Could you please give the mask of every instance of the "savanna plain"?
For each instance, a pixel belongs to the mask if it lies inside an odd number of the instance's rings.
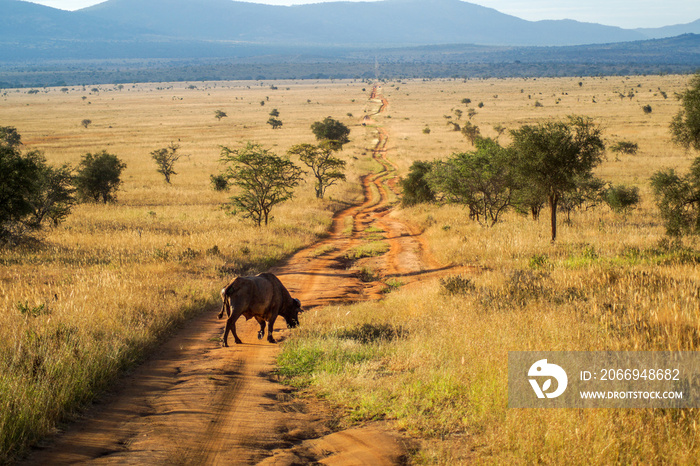
[[[76,165],[84,154],[107,150],[127,163],[115,204],[78,204],[63,224],[44,231],[36,243],[0,249],[0,462],[5,462],[67,420],[157,346],[175,328],[201,312],[214,312],[221,287],[234,276],[258,273],[326,236],[335,212],[362,201],[361,176],[382,169],[372,157],[377,135],[373,125],[361,125],[374,84],[380,84],[389,107],[373,119],[388,135],[386,156],[403,176],[414,161],[442,159],[474,148],[450,122],[472,121],[484,135],[508,144],[509,130],[571,115],[587,115],[600,125],[607,145],[630,140],[640,147],[635,155],[609,152],[594,174],[611,183],[639,187],[641,202],[633,209],[616,213],[604,204],[560,216],[558,240],[551,242],[546,210],[539,221],[511,211],[491,228],[481,227],[461,206],[430,204],[395,208],[388,214],[420,228],[434,258],[456,272],[404,286],[400,277],[383,277],[381,268],[369,274],[386,285],[383,299],[313,308],[281,347],[278,374],[303,397],[320,397],[341,414],[340,426],[380,421],[415,441],[410,461],[419,464],[497,463],[598,464],[623,463],[697,463],[699,458],[697,410],[649,409],[507,409],[507,351],[548,350],[699,350],[700,342],[698,242],[690,237],[680,243],[668,240],[648,182],[653,173],[667,166],[685,173],[695,155],[671,143],[669,125],[680,105],[673,95],[686,89],[690,76],[656,76],[459,80],[217,82],[110,85],[1,91],[0,126],[16,126],[26,149],[41,149],[50,163]],[[222,209],[231,194],[212,190],[210,176],[221,172],[221,146],[235,149],[252,140],[282,156],[295,144],[315,142],[310,125],[330,115],[351,128],[350,141],[338,155],[347,161],[347,180],[330,188],[322,201],[315,198],[312,179],[298,187],[295,199],[274,209],[269,227],[259,227]],[[157,172],[150,151],[176,143],[183,154],[170,185]],[[274,130],[266,121],[274,108],[284,126]],[[215,119],[216,110],[226,111],[226,118]]]

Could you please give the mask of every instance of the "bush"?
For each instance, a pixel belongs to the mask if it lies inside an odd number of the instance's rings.
[[[466,294],[476,289],[471,280],[461,275],[453,275],[440,279],[440,284],[443,292],[450,295]]]
[[[328,141],[332,142],[335,150],[341,150],[343,145],[349,142],[350,129],[340,121],[334,119],[329,116],[322,121],[317,121],[311,125],[311,129],[317,140],[322,141]]]
[[[626,141],[620,141],[610,146],[610,150],[616,153],[622,153],[632,155],[636,154],[638,150],[638,144],[632,142]]]
[[[629,187],[622,185],[609,187],[604,196],[604,200],[614,212],[623,212],[637,205],[640,200],[638,187]]]
[[[433,202],[435,199],[435,194],[429,185],[426,176],[430,171],[432,166],[430,162],[416,161],[412,165],[406,178],[401,179],[400,183],[403,190],[402,205],[409,206],[420,203]]]
[[[101,201],[104,203],[116,201],[116,192],[121,184],[121,174],[126,166],[118,157],[103,150],[102,152],[93,154],[87,153],[82,159],[78,168],[78,173],[75,179],[75,185],[77,189],[78,196],[81,201],[92,202],[97,202]]]
[[[0,200],[0,243],[15,243],[26,238],[33,232],[41,228],[43,223],[50,220],[55,224],[60,223],[70,212],[73,202],[72,175],[69,167],[65,165],[58,168],[49,166],[40,152],[34,150],[23,155],[19,149],[21,142],[20,137],[14,128],[0,126]]]
[[[228,180],[226,176],[222,174],[216,175],[210,175],[210,179],[212,187],[215,191],[225,191],[229,189]]]
[[[700,231],[700,158],[696,158],[692,165],[689,173],[683,176],[678,175],[673,169],[660,170],[651,177],[651,185],[668,235],[678,237],[688,233],[694,234]]]

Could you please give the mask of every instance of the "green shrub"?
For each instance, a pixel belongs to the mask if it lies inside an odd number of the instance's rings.
[[[624,212],[631,208],[635,207],[640,202],[639,190],[637,186],[628,187],[624,185],[611,186],[605,193],[604,198],[605,201],[612,210],[616,212]]]

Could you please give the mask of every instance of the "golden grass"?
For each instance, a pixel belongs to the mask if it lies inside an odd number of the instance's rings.
[[[640,186],[643,204],[626,217],[603,209],[572,215],[572,225],[561,225],[557,245],[549,244],[547,224],[512,215],[490,230],[470,223],[461,208],[418,206],[398,214],[424,226],[435,255],[445,263],[474,265],[482,271],[471,277],[475,288],[461,297],[446,296],[437,283],[390,293],[384,302],[313,310],[305,319],[303,331],[286,346],[305,384],[347,408],[350,420],[388,418],[427,441],[415,461],[451,464],[461,461],[533,463],[692,462],[697,456],[696,411],[635,410],[507,411],[505,378],[508,351],[530,349],[697,349],[697,271],[695,253],[660,245],[664,231],[651,199],[647,179],[659,167],[687,168],[692,158],[669,143],[668,124],[679,106],[673,95],[687,84],[688,76],[592,78],[411,81],[383,85],[391,106],[375,119],[389,131],[389,158],[403,174],[414,160],[428,160],[471,149],[460,133],[449,130],[444,117],[457,108],[478,110],[472,121],[489,137],[499,123],[508,128],[574,113],[591,116],[603,124],[608,141],[630,140],[640,145],[639,155],[611,157],[596,171],[603,179]],[[84,153],[107,149],[128,163],[116,205],[80,205],[62,226],[48,231],[38,247],[0,251],[0,462],[52,429],[56,422],[111,382],[119,371],[140,358],[176,323],[215,304],[217,290],[235,274],[260,270],[326,233],[333,211],[361,197],[359,175],[382,169],[370,156],[376,135],[358,121],[378,105],[366,103],[370,86],[359,82],[288,82],[266,82],[191,83],[105,86],[96,94],[88,88],[53,89],[34,95],[12,90],[0,100],[3,126],[16,126],[27,148],[44,150],[50,162],[76,164]],[[224,214],[219,207],[228,195],[210,190],[208,175],[219,172],[219,145],[235,148],[251,139],[281,155],[294,144],[312,141],[310,123],[331,115],[352,127],[351,141],[340,155],[350,160],[348,182],[331,188],[325,202],[315,200],[312,181],[300,188],[298,200],[275,209],[270,228],[261,230]],[[191,157],[180,160],[172,186],[165,185],[148,154],[174,141]],[[285,126],[274,131],[265,122],[276,107]],[[633,100],[617,97],[631,89],[639,92]],[[217,122],[213,113],[223,109],[229,116]],[[654,111],[648,116],[640,108],[648,103]],[[79,124],[86,117],[94,122],[86,129]]]
[[[604,133],[609,142],[625,139],[640,144],[637,156],[610,157],[597,170],[598,177],[640,187],[643,203],[629,214],[615,214],[606,207],[572,214],[570,225],[561,220],[557,244],[550,243],[547,211],[539,222],[511,213],[493,228],[483,228],[469,220],[462,207],[421,205],[393,214],[422,225],[435,255],[444,263],[475,268],[457,294],[451,296],[437,280],[415,287],[394,291],[381,302],[328,307],[308,313],[303,328],[287,343],[280,359],[281,371],[291,382],[346,409],[348,424],[384,418],[423,442],[413,461],[420,464],[492,463],[497,464],[631,464],[651,463],[694,464],[699,456],[698,410],[646,409],[507,409],[507,351],[548,350],[700,350],[698,243],[693,237],[678,247],[667,240],[647,182],[652,173],[665,166],[685,169],[693,157],[671,144],[667,125],[679,106],[673,95],[687,84],[684,76],[401,83],[384,87],[392,118],[380,120],[391,131],[390,155],[404,173],[414,160],[428,160],[471,149],[460,134],[450,131],[443,116],[459,106],[462,98],[471,98],[473,107],[484,101],[473,120],[488,137],[494,125],[501,124],[511,129],[546,118],[578,114],[592,116],[604,125]],[[631,102],[617,96],[632,89],[639,93]],[[641,105],[652,105],[652,115],[644,115]],[[659,88],[670,97],[664,100]]]
[[[83,154],[104,149],[119,156],[127,165],[116,205],[86,204],[77,206],[63,225],[46,231],[39,245],[0,250],[0,464],[52,429],[56,423],[108,385],[121,370],[142,358],[176,323],[215,306],[218,290],[235,275],[267,270],[272,264],[327,234],[333,212],[362,197],[356,165],[369,162],[362,156],[372,139],[355,120],[341,117],[350,110],[360,113],[366,96],[359,83],[277,83],[278,91],[255,83],[196,83],[197,89],[188,89],[188,84],[129,85],[121,91],[103,85],[99,94],[77,88],[64,93],[57,89],[35,95],[11,91],[2,101],[2,125],[16,126],[27,149],[42,149],[50,163],[77,163]],[[251,223],[226,215],[220,207],[231,194],[212,191],[209,176],[219,172],[220,144],[235,148],[252,139],[281,155],[294,144],[313,141],[310,124],[330,115],[345,121],[353,129],[352,141],[339,156],[349,159],[348,182],[329,189],[326,201],[316,200],[311,179],[299,188],[297,199],[273,210],[270,228],[257,229]],[[171,185],[166,185],[149,153],[172,142],[180,143],[182,152],[191,155],[179,161]],[[265,123],[272,108],[278,108],[284,127],[274,131]],[[216,121],[214,111],[221,108],[229,117]],[[86,117],[94,122],[86,129],[79,124]]]

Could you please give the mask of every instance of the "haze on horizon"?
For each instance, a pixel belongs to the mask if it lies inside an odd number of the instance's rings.
[[[700,3],[696,0],[667,0],[663,2],[656,0],[591,0],[584,2],[577,0],[472,0],[468,2],[488,7],[524,19],[532,21],[544,20],[569,19],[631,29],[638,28],[653,28],[688,23],[700,19]],[[32,2],[60,9],[72,11],[100,3],[100,0],[32,0]],[[247,0],[251,3],[258,3],[274,5],[293,5],[334,1],[340,0]],[[379,1],[377,0],[342,0],[346,1]]]

